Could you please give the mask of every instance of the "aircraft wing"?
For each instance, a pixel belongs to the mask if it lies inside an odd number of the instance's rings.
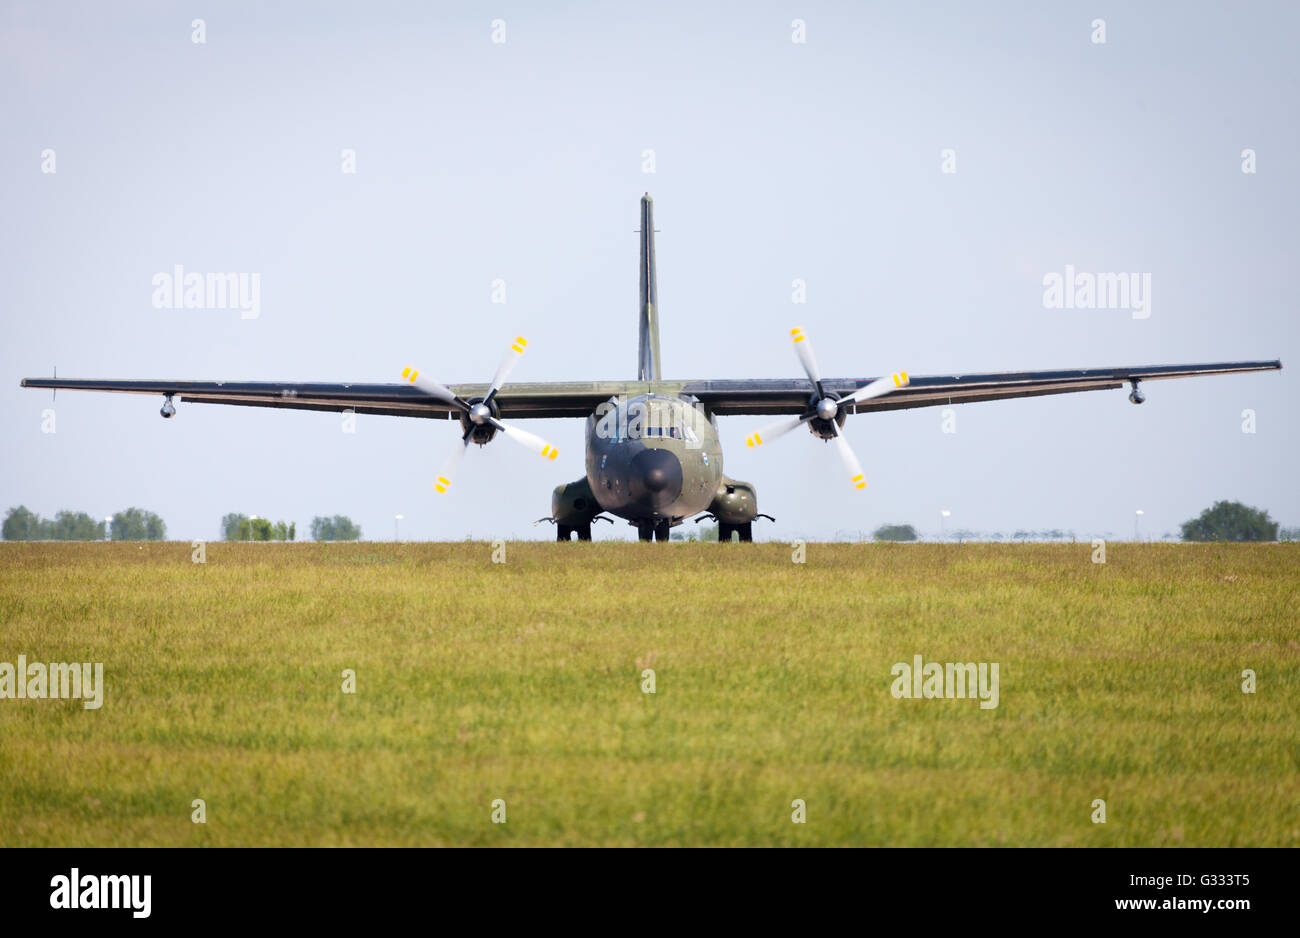
[[[221,404],[339,412],[348,408],[358,413],[446,419],[459,415],[459,409],[433,398],[407,383],[242,382],[238,381],[151,380],[25,378],[22,387],[95,391],[162,396],[172,394],[177,402]],[[603,401],[615,395],[644,393],[645,385],[633,381],[520,383],[503,386],[496,399],[503,418],[587,417]],[[486,394],[487,385],[450,385],[451,390],[466,399]]]
[[[909,385],[886,395],[857,404],[852,412],[856,413],[1037,396],[1124,387],[1130,382],[1274,370],[1282,368],[1280,360],[1173,365],[1068,370],[911,376]],[[719,415],[803,414],[813,388],[806,378],[789,379],[757,379],[693,381],[683,384],[680,391],[696,396],[707,409]],[[823,380],[824,389],[844,396],[871,382],[874,378],[831,378]]]
[[[457,408],[435,399],[407,383],[358,383],[26,378],[23,387],[173,396],[176,401],[336,412],[351,409],[356,413],[446,419],[458,416]],[[613,397],[655,393],[694,395],[712,414],[725,415],[802,414],[813,388],[806,378],[787,379],[733,379],[682,381],[608,381],[523,383],[503,385],[496,399],[503,419],[588,417],[599,404]],[[1048,371],[911,376],[909,386],[856,405],[853,412],[878,411],[1118,388],[1131,382],[1281,369],[1281,362],[1277,360]],[[872,378],[823,379],[825,389],[844,396],[871,382]],[[484,395],[488,385],[451,385],[450,390],[467,399]]]

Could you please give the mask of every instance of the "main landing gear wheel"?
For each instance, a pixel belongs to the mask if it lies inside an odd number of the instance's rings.
[[[729,543],[733,532],[738,534],[740,542],[752,542],[752,526],[753,520],[764,519],[775,522],[775,518],[767,514],[761,513],[756,514],[750,522],[735,524],[721,522],[714,513],[707,512],[693,519],[696,524],[704,520],[717,521],[718,529],[718,543]]]

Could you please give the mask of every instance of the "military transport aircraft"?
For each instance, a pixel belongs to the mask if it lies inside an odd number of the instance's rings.
[[[176,398],[192,402],[459,420],[461,436],[433,484],[438,493],[447,493],[470,443],[485,445],[501,433],[551,461],[558,456],[553,445],[513,424],[515,419],[577,417],[586,419],[585,476],[553,490],[551,516],[559,540],[590,540],[593,522],[608,512],[636,526],[641,540],[668,540],[670,528],[701,512],[719,522],[719,541],[752,540],[752,523],[761,517],[753,485],[726,477],[715,418],[726,415],[779,415],[783,419],[748,436],[747,445],[759,447],[803,425],[819,439],[834,442],[850,485],[859,491],[867,486],[862,469],[843,432],[846,416],[855,413],[1130,387],[1129,400],[1138,405],[1146,398],[1138,384],[1149,380],[1281,369],[1278,360],[1025,372],[914,376],[902,371],[877,378],[822,378],[807,335],[795,328],[790,336],[806,377],[793,379],[665,380],[661,378],[652,198],[646,193],[640,205],[640,297],[637,377],[631,381],[503,383],[526,349],[525,339],[515,338],[490,383],[446,386],[409,367],[402,372],[403,382],[388,384],[140,380],[24,379],[23,387],[85,390],[163,395],[162,417],[173,417]]]

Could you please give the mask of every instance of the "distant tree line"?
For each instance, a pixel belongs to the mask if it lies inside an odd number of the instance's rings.
[[[158,515],[138,508],[129,508],[113,515],[110,536],[113,541],[165,540],[166,535],[166,525]]]
[[[296,522],[287,522],[281,521],[272,523],[269,519],[259,518],[251,518],[240,513],[230,513],[223,517],[221,523],[223,538],[228,541],[296,541]]]
[[[1300,528],[1283,528],[1269,517],[1268,512],[1247,506],[1239,502],[1221,500],[1205,510],[1196,518],[1183,523],[1180,530],[1182,540],[1192,542],[1263,542],[1300,540]],[[1075,540],[1077,536],[1074,530],[1047,529],[1043,530],[1018,530],[1010,537],[1017,541],[1046,541]],[[873,535],[876,540],[907,541],[918,539],[915,530],[911,525],[890,524],[879,527]],[[990,534],[962,529],[953,532],[952,537],[960,541],[1002,541],[1007,537],[1000,532]],[[1173,535],[1165,534],[1166,540]],[[1085,539],[1095,536],[1088,534]]]
[[[103,540],[107,535],[116,541],[163,540],[166,535],[166,525],[158,515],[138,508],[129,508],[114,515],[107,529],[104,521],[95,519],[84,512],[59,511],[53,520],[43,518],[21,505],[9,510],[4,520],[2,532],[4,540],[15,541],[38,540],[82,541]]]
[[[1221,500],[1203,511],[1200,516],[1181,525],[1181,536],[1184,541],[1204,542],[1209,541],[1236,541],[1241,542],[1264,541],[1277,541],[1279,537],[1279,524],[1271,520],[1267,512],[1252,508],[1241,503]]]
[[[223,538],[229,541],[296,541],[296,522],[272,521],[264,518],[247,516],[241,513],[230,513],[222,517],[221,526]],[[311,521],[310,532],[313,541],[355,541],[360,539],[362,534],[360,526],[344,515],[317,516]]]
[[[909,524],[886,524],[877,528],[873,533],[873,538],[878,541],[911,542],[918,540],[918,536],[914,527]]]
[[[165,540],[167,526],[157,514],[135,507],[115,513],[108,525],[84,512],[59,511],[53,519],[45,519],[21,505],[9,509],[3,521],[2,536],[7,541],[55,540],[62,541],[92,541],[110,538],[117,541]],[[230,512],[221,519],[222,537],[229,541],[296,541],[296,522],[275,521]],[[361,527],[345,515],[316,516],[311,523],[311,537],[318,541],[356,541],[362,537]]]
[[[22,505],[9,509],[3,524],[3,539],[13,541],[38,540],[103,540],[105,536],[105,523],[101,520],[97,521],[84,512],[60,511],[53,520],[43,518]]]
[[[1018,530],[1012,535],[1012,539],[1019,540],[1045,541],[1056,540],[1063,540],[1068,537],[1073,538],[1075,533],[1072,531],[1066,532],[1059,529],[1041,530],[1040,531],[1030,530]]]
[[[1029,542],[1068,541],[1089,540],[1096,537],[1103,537],[1101,533],[1092,533],[1078,534],[1073,530],[1052,529],[1034,530],[1018,529],[1010,535],[1000,532],[985,532],[967,529],[959,529],[948,534],[949,538],[957,541],[990,542],[1016,541]],[[1112,537],[1112,532],[1104,532],[1104,537],[1108,538]]]
[[[355,541],[361,539],[362,529],[346,516],[337,515],[330,517],[319,516],[314,517],[311,523],[311,538],[316,541]]]

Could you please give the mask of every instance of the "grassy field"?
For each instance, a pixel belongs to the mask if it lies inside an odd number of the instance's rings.
[[[200,566],[186,543],[117,544],[0,544],[0,660],[103,662],[107,690],[99,711],[72,700],[0,699],[0,830],[4,845],[1300,845],[1300,545],[1108,545],[1105,565],[1091,563],[1091,545],[807,545],[807,563],[793,564],[789,545],[509,543],[501,565],[488,544],[210,544]],[[918,654],[931,661],[1000,663],[1000,706],[981,710],[977,700],[894,699],[890,666]],[[193,799],[206,800],[207,824],[191,823]],[[506,824],[491,823],[493,799],[506,801]],[[1257,672],[1258,693],[1241,692],[1245,668]],[[356,670],[356,693],[342,693],[343,669]],[[794,799],[806,802],[806,824],[791,823]],[[1107,823],[1091,822],[1096,798],[1106,800]],[[655,671],[656,694],[641,692],[644,669]]]

